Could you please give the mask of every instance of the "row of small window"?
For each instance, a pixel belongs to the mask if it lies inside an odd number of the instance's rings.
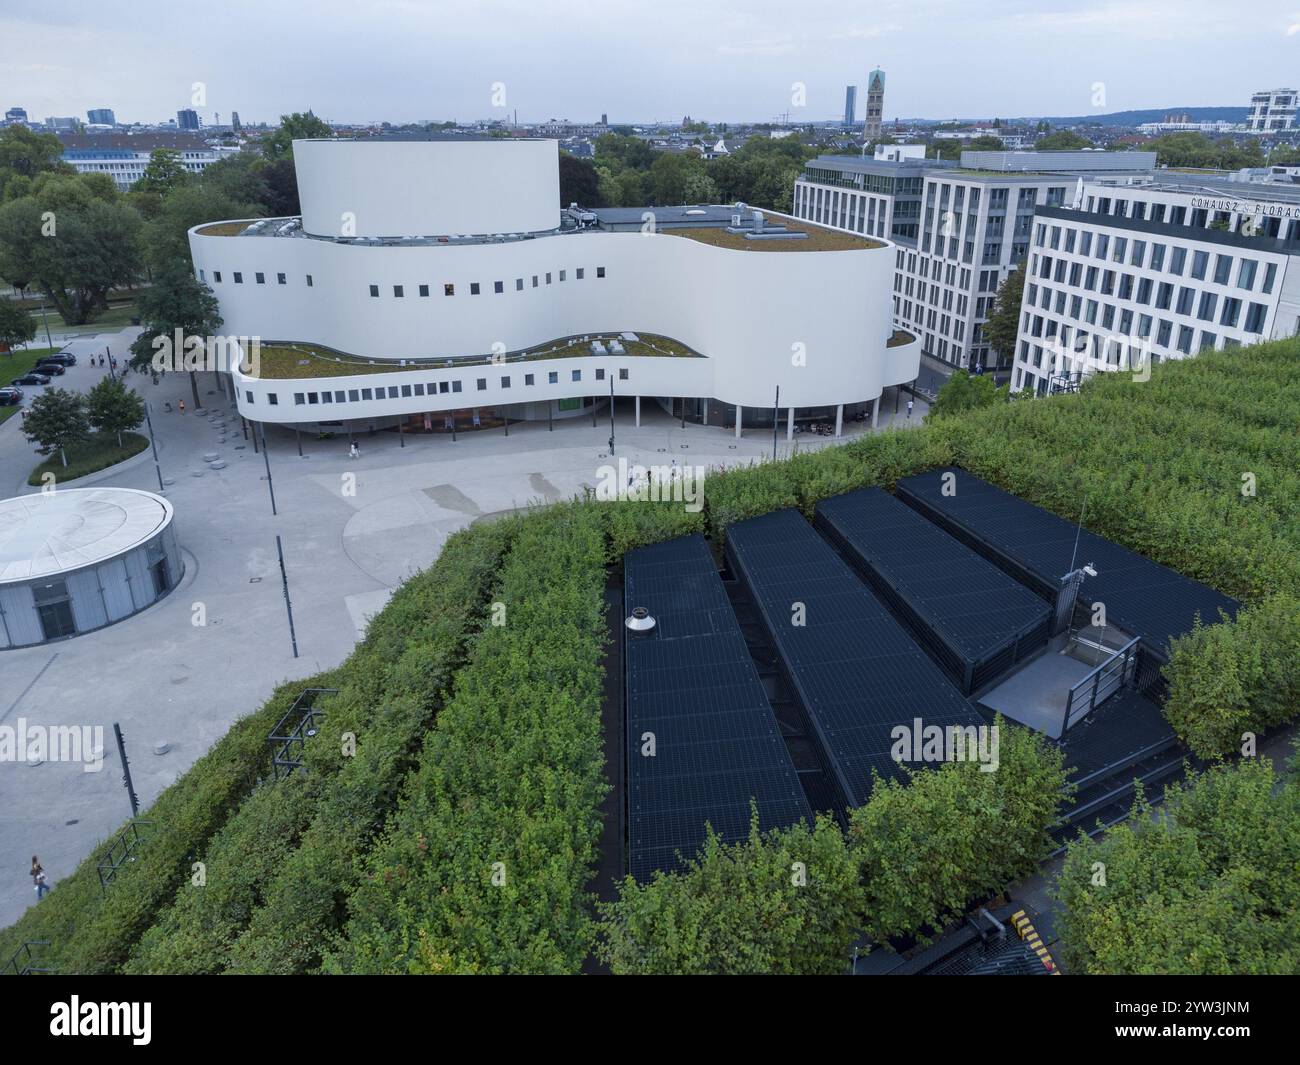
[[[453,394],[461,393],[463,389],[461,380],[406,384],[382,387],[313,392],[294,392],[294,405],[312,405]],[[559,371],[550,371],[547,375],[547,384],[559,384]],[[487,378],[476,378],[476,391],[486,391],[488,387]],[[511,375],[503,375],[500,379],[501,389],[511,388]],[[594,380],[606,381],[606,369],[597,367]],[[535,373],[525,373],[524,386],[535,385]],[[278,405],[278,394],[269,392],[266,397],[269,405]],[[582,370],[571,370],[571,382],[582,381]],[[618,368],[619,381],[629,380],[628,368]],[[255,403],[254,393],[246,391],[247,403]]]
[[[945,313],[941,313],[934,308],[907,300],[900,301],[895,296],[894,314],[903,321],[904,325],[916,329],[928,328],[949,336],[958,344],[965,339],[965,321],[960,317],[953,317]],[[974,327],[975,339],[979,338],[981,326],[977,323]]]
[[[1018,361],[1026,368],[1052,370],[1055,355],[1064,353],[1075,359],[1113,368],[1131,368],[1148,358],[1153,363],[1160,362],[1160,353],[1150,350],[1147,337],[1135,335],[1114,336],[1090,334],[1080,329],[1072,338],[1066,329],[1060,340],[1046,348],[1021,340],[1018,350]],[[1219,344],[1219,336],[1214,332],[1202,330],[1199,334],[1191,326],[1179,326],[1176,341],[1172,342],[1172,328],[1161,328],[1162,340],[1156,340],[1158,346],[1187,355],[1215,349]],[[1239,339],[1224,335],[1222,345],[1224,350],[1242,347]],[[1162,327],[1172,327],[1172,323],[1162,322]]]
[[[552,285],[554,277],[553,272],[547,272],[543,275],[531,275],[531,287],[536,288],[541,285],[543,276],[545,285]],[[443,283],[443,296],[455,296],[455,283]],[[428,297],[430,293],[430,286],[426,284],[418,284],[417,289],[419,297]],[[393,294],[394,298],[403,298],[405,294],[405,285],[393,285]],[[480,282],[471,282],[469,288],[470,295],[480,295],[482,290]],[[501,294],[505,292],[504,282],[499,280],[492,283],[494,294]],[[380,286],[376,284],[369,284],[369,296],[377,299],[380,295]],[[514,285],[516,291],[523,291],[525,287],[525,278],[516,278]],[[585,268],[575,268],[575,280],[583,280],[585,276]],[[596,267],[596,278],[602,279],[606,277],[606,267]],[[558,270],[559,283],[567,280],[568,270]]]
[[[885,237],[888,200],[863,194],[826,190],[800,185],[796,197],[795,216],[847,231]]]
[[[1241,299],[1204,290],[1199,291],[1189,286],[1178,286],[1176,301],[1173,284],[1160,282],[1154,293],[1154,310],[1171,310],[1182,316],[1194,316],[1203,321],[1213,321],[1217,310],[1220,314],[1219,324],[1233,328],[1237,327],[1243,304]],[[1039,308],[1095,325],[1099,301],[1062,289],[1054,289],[1030,283],[1026,288],[1024,308]],[[1132,275],[1122,274],[1117,291],[1112,279],[1108,284],[1103,278],[1102,295],[1115,295],[1118,299],[1131,301],[1143,306],[1152,305],[1153,281],[1147,277],[1138,280],[1135,291]],[[1268,309],[1266,304],[1252,301],[1248,304],[1243,328],[1246,332],[1257,333],[1262,332]],[[1113,316],[1114,305],[1106,304],[1109,313]],[[1031,316],[1024,310],[1024,319],[1027,324]]]
[[[1156,346],[1167,349],[1171,347],[1185,354],[1190,354],[1195,330],[1191,325],[1179,325],[1176,341],[1174,337],[1174,322],[1144,314],[1137,315],[1127,310],[1117,312],[1113,306],[1107,305],[1101,317],[1101,328],[1124,337],[1131,337],[1135,342],[1152,340]],[[1087,330],[1037,316],[1023,324],[1022,333],[1034,338],[1051,339],[1060,337],[1060,344],[1067,344],[1073,332],[1076,339],[1075,347],[1083,350],[1084,346],[1078,338],[1086,341],[1090,334]],[[1255,322],[1247,321],[1245,332],[1252,333],[1263,332],[1263,318]],[[1237,347],[1241,341],[1226,336],[1224,345]],[[1204,331],[1201,335],[1211,337],[1212,345],[1217,335]],[[1085,320],[1088,325],[1098,324],[1094,318]],[[1104,343],[1105,337],[1095,337],[1099,342]],[[1028,341],[1021,339],[1022,350]],[[1213,321],[1213,315],[1206,321]]]
[[[239,271],[232,271],[232,280],[233,284],[243,284],[243,273]],[[266,284],[266,274],[262,272],[255,272],[254,277],[255,283],[259,285]],[[280,272],[275,275],[277,285],[287,285],[287,274]],[[214,270],[212,274],[213,283],[223,283],[222,271]],[[307,274],[305,278],[306,287],[313,287],[313,275]],[[205,269],[199,269],[199,277],[201,281],[206,281]]]
[[[1131,218],[1136,220],[1201,229],[1210,228],[1228,228],[1231,222],[1230,212],[1139,200],[1133,201],[1090,195],[1086,202],[1086,210],[1090,213]],[[1266,237],[1294,240],[1300,239],[1300,220],[1289,221],[1276,217],[1263,218],[1255,235]]]
[[[1149,241],[1115,236],[1113,242],[1108,234],[1098,233],[1094,244],[1092,231],[1082,231],[1077,254],[1075,250],[1076,229],[1064,228],[1064,246],[1062,250],[1062,227],[1038,224],[1035,244],[1042,248],[1046,239],[1049,248],[1084,257],[1090,257],[1165,273],[1167,245],[1151,241],[1149,263],[1147,253]],[[1236,274],[1236,286],[1246,290],[1253,290],[1258,272],[1259,261],[1242,256]],[[1214,254],[1213,281],[1222,285],[1230,285],[1233,272],[1234,256],[1227,254]],[[1174,245],[1169,251],[1167,272],[1181,277],[1188,268],[1188,249]],[[1210,252],[1195,249],[1191,256],[1189,276],[1200,281],[1206,278],[1210,262]],[[1275,263],[1266,263],[1262,291],[1267,293],[1272,291],[1277,268]],[[1042,261],[1034,272],[1043,277],[1049,276],[1042,270],[1049,269],[1054,257],[1043,254]],[[1062,260],[1058,257],[1056,261],[1060,272]]]

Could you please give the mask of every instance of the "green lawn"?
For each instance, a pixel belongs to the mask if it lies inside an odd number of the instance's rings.
[[[28,485],[37,486],[43,484],[43,477],[48,473],[54,474],[57,483],[62,484],[107,468],[140,453],[149,446],[148,439],[143,435],[125,431],[122,435],[123,445],[119,448],[115,434],[93,434],[84,443],[67,449],[68,466],[64,466],[58,453],[52,455],[34,469],[28,479]]]
[[[8,353],[0,354],[0,386],[8,386],[11,381],[32,369],[39,358],[58,350],[45,347],[38,348],[22,349]],[[20,405],[0,407],[0,425],[20,410]],[[33,386],[23,386],[28,400],[39,390]]]
[[[93,333],[109,331],[117,331],[131,323],[131,319],[139,313],[134,301],[111,304],[109,310],[99,313],[91,322],[79,325],[68,325],[54,308],[47,303],[46,308],[50,333]],[[37,325],[37,341],[44,339],[46,323],[42,316],[38,305],[32,315]]]

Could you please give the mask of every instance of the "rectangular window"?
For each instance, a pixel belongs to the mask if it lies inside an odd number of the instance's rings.
[[[1214,282],[1223,285],[1227,285],[1230,279],[1233,257],[1228,255],[1216,255]]]
[[[1242,289],[1249,290],[1253,288],[1257,270],[1257,261],[1243,258],[1238,273],[1237,286]]]
[[[1181,315],[1190,315],[1193,309],[1195,298],[1195,290],[1189,287],[1180,287],[1178,295],[1178,299],[1176,307],[1176,312]]]
[[[280,285],[285,285],[287,282],[285,273],[277,273],[277,283]]]
[[[450,383],[446,381],[442,381],[438,383],[438,390],[439,394],[447,394],[450,390]]]
[[[448,283],[444,283],[444,296],[454,296],[455,289],[454,284]]]
[[[318,392],[307,392],[308,405],[316,405],[319,401]]]
[[[452,383],[452,393],[459,393],[462,391],[461,382],[458,380],[454,380]]]
[[[1165,245],[1160,243],[1153,243],[1151,253],[1150,270],[1158,272],[1163,270],[1165,252]]]
[[[606,275],[605,270],[607,269],[603,266],[599,266],[601,267],[597,267],[597,273],[596,275],[598,279],[604,278]]]
[[[581,379],[581,370],[576,369],[571,371],[571,380],[574,382],[579,382]]]
[[[358,389],[348,389],[348,398],[350,402],[359,402],[360,394]]]
[[[1192,264],[1190,274],[1194,279],[1204,279],[1207,271],[1209,256],[1207,252],[1203,251],[1193,251]]]
[[[1160,283],[1157,290],[1156,305],[1157,309],[1169,309],[1171,305],[1173,289],[1175,287],[1170,283]]]
[[[605,380],[605,370],[602,368],[597,368],[595,372],[596,380],[601,381]]]
[[[576,268],[575,273],[575,277],[578,281],[584,279],[584,268]]]
[[[313,277],[309,273],[306,277],[306,283],[307,287],[313,287]]]
[[[220,283],[222,279],[221,272],[219,271],[215,271],[213,276],[216,283]]]
[[[558,372],[552,371],[548,373],[548,384],[554,384],[558,383]]]
[[[534,385],[535,381],[535,375],[532,373],[526,373],[525,376],[525,385],[530,386]]]
[[[304,405],[305,401],[305,397],[304,393],[294,393],[294,401],[295,405]]]
[[[552,284],[552,272],[546,272],[545,277],[547,286],[548,285]]]
[[[628,369],[624,368],[619,368],[619,380],[629,380],[629,373]]]
[[[414,386],[414,392],[416,396],[424,396],[426,387],[424,383],[416,383]]]
[[[421,297],[428,297],[430,293],[429,284],[420,284],[418,287],[418,295]]]
[[[1264,280],[1261,291],[1267,294],[1272,292],[1276,275],[1277,267],[1276,263],[1271,262],[1266,265]]]
[[[411,397],[412,393],[411,386],[409,385],[401,385],[401,396],[405,398]]]
[[[1214,293],[1206,291],[1201,294],[1197,316],[1200,320],[1213,322],[1217,304],[1217,297]]]
[[[274,393],[268,393],[267,398],[269,405],[278,405],[278,394]]]
[[[480,294],[480,285],[477,281],[470,284],[470,295],[476,295]]]
[[[487,386],[487,382],[485,378],[478,378],[476,381],[477,390],[486,390]]]
[[[497,295],[503,293],[504,289],[504,285],[502,281],[494,281],[494,291]]]
[[[371,298],[379,298],[379,286],[375,284],[371,284],[369,287],[369,294]]]
[[[510,388],[511,384],[511,378],[507,375],[503,375],[500,380],[501,380],[501,388],[506,389]]]
[[[362,400],[368,401],[375,398],[373,389],[369,388],[363,388],[361,391]],[[381,397],[382,395],[382,389],[381,391]]]
[[[539,280],[538,275],[532,275],[531,280],[531,287],[536,288],[539,284]]]
[[[398,398],[399,394],[399,388],[396,386],[388,386],[387,391],[388,398]],[[377,398],[383,398],[383,389],[377,389]]]
[[[1267,305],[1251,301],[1249,305],[1244,325],[1245,331],[1251,333],[1262,333],[1267,315]]]
[[[517,278],[515,284],[516,291],[522,291],[524,288],[524,282],[523,278]]]
[[[333,403],[333,398],[331,391],[325,391],[321,393],[321,401],[324,403]]]
[[[1186,249],[1179,247],[1173,247],[1171,255],[1170,268],[1169,272],[1173,274],[1181,276],[1184,272],[1186,257]]]
[[[253,404],[255,402],[254,395],[250,390],[246,390],[246,400],[249,404]]]
[[[233,272],[233,280],[235,284],[242,284],[242,272]]]
[[[264,272],[255,272],[255,283],[260,285],[265,283],[265,276]]]
[[[1220,320],[1220,324],[1225,326],[1232,327],[1236,326],[1239,318],[1241,305],[1241,300],[1236,298],[1226,297],[1224,300]]]
[[[393,292],[394,297],[399,298],[404,297],[404,286],[400,285],[394,285]]]
[[[1190,354],[1195,331],[1190,326],[1180,326],[1176,346],[1177,350],[1185,354]]]

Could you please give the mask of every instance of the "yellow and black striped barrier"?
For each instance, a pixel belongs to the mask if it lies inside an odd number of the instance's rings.
[[[1052,958],[1050,953],[1044,945],[1040,936],[1025,911],[1021,910],[1012,915],[1010,920],[1020,937],[1035,953],[1050,975],[1061,975],[1060,970]]]

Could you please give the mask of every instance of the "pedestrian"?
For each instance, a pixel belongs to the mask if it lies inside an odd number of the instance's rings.
[[[183,399],[179,401],[179,413],[184,414],[186,410],[185,401]],[[909,403],[909,412],[910,410],[910,401]]]
[[[359,458],[359,446],[354,440],[350,445],[349,454],[351,459],[355,459]]]
[[[909,421],[912,415],[913,407],[913,399],[909,398],[907,402],[906,409],[906,416]]]
[[[51,890],[47,882],[46,875],[39,861],[38,856],[32,855],[31,875],[38,900],[42,898],[44,894]]]

